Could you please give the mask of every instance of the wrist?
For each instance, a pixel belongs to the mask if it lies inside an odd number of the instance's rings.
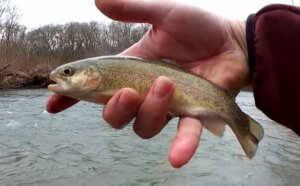
[[[240,56],[238,61],[237,61],[243,70],[240,71],[245,74],[241,75],[245,78],[242,79],[245,80],[241,83],[241,87],[248,86],[249,86],[251,82],[250,77],[250,70],[248,62],[248,50],[247,46],[246,29],[246,23],[245,21],[237,20],[226,20],[229,33],[230,36],[233,44],[234,49],[238,54]]]
[[[246,34],[246,23],[245,21],[237,20],[228,20],[228,24],[230,31],[229,29],[230,35],[231,35],[233,40],[237,46],[243,53],[246,58],[248,57],[247,47]]]

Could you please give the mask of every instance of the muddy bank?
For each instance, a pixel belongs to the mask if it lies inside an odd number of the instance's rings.
[[[48,68],[44,66],[36,66],[36,67],[29,70],[21,71],[22,70],[17,70],[13,68],[9,65],[5,65],[5,66],[0,67],[0,89],[7,89],[28,88],[45,88],[47,85],[51,83],[51,82],[49,78],[49,73],[51,72],[52,68]]]

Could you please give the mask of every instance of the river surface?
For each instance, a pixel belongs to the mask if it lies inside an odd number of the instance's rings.
[[[47,96],[51,94],[46,90],[12,90],[10,91],[0,91],[0,185],[22,186],[33,185],[39,186],[80,185],[85,186],[102,185],[107,186],[120,185],[145,185],[196,186],[207,185],[250,186],[300,186],[300,138],[291,131],[277,124],[266,117],[255,107],[252,93],[243,92],[237,97],[237,101],[243,111],[247,113],[263,125],[265,129],[265,136],[259,147],[257,154],[252,160],[247,159],[230,129],[228,127],[223,138],[216,137],[204,130],[199,147],[195,155],[187,165],[180,169],[173,169],[168,162],[169,145],[176,132],[176,119],[169,124],[160,134],[149,140],[142,140],[133,133],[131,124],[122,130],[115,130],[109,127],[101,117],[102,106],[88,103],[80,103],[66,111],[55,115],[48,114],[45,110],[44,106]]]

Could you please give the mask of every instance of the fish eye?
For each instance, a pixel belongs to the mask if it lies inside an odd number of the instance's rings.
[[[63,69],[63,74],[66,76],[72,76],[74,74],[73,70],[69,67],[67,67]]]

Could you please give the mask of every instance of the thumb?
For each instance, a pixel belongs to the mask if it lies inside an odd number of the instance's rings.
[[[115,20],[120,21],[127,22],[148,23],[156,25],[170,12],[172,8],[176,6],[176,2],[172,1],[152,0],[151,1],[147,0],[95,0],[95,4],[100,11],[107,16]]]

